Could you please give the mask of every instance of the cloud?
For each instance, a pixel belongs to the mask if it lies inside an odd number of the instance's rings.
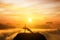
[[[53,30],[55,31],[50,31],[42,32],[43,36],[44,34],[47,39],[48,40],[60,40],[60,30]],[[9,32],[5,33],[7,32],[3,33],[0,33],[0,40],[5,40],[8,39],[6,40],[10,39],[10,40],[16,36],[13,35],[17,33],[18,35],[18,33],[14,31],[15,32]]]
[[[46,36],[47,40],[60,40],[60,30],[59,29],[52,31],[48,31],[43,34]]]
[[[18,31],[11,32],[13,31],[9,32],[0,33],[0,40],[11,40],[16,36],[17,32]],[[0,29],[0,31],[1,31],[1,30]]]
[[[7,29],[9,29],[16,28],[12,26],[7,24],[0,24],[0,29],[4,29],[2,30]]]

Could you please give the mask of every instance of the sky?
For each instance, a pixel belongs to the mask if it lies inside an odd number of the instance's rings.
[[[60,16],[60,0],[0,0],[0,23],[5,23],[3,24],[10,23],[11,25],[15,25],[16,27],[17,23],[19,25],[29,24],[28,21],[29,18],[33,19],[32,20],[32,22],[31,22],[33,25],[38,24],[36,25],[40,25],[46,22],[51,21],[55,23],[55,21],[57,25],[59,23],[60,25],[60,18],[59,20]]]

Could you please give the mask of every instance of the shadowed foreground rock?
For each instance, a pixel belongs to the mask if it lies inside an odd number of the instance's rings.
[[[39,33],[21,33],[17,34],[17,36],[12,40],[46,40],[45,36]]]

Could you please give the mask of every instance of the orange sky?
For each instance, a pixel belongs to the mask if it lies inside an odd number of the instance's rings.
[[[58,0],[45,0],[47,1],[41,0],[7,0],[9,1],[5,0],[0,0],[1,1],[0,4],[0,23],[4,23],[2,22],[7,23],[12,23],[10,24],[14,25],[18,24],[23,25],[27,23],[28,23],[28,18],[32,18],[32,22],[31,23],[40,25],[48,21],[53,21],[58,23],[59,22],[60,24],[60,18],[59,20],[60,16],[60,1]]]

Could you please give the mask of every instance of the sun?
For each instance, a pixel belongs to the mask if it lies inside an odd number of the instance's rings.
[[[32,18],[28,18],[28,22],[32,22]]]

